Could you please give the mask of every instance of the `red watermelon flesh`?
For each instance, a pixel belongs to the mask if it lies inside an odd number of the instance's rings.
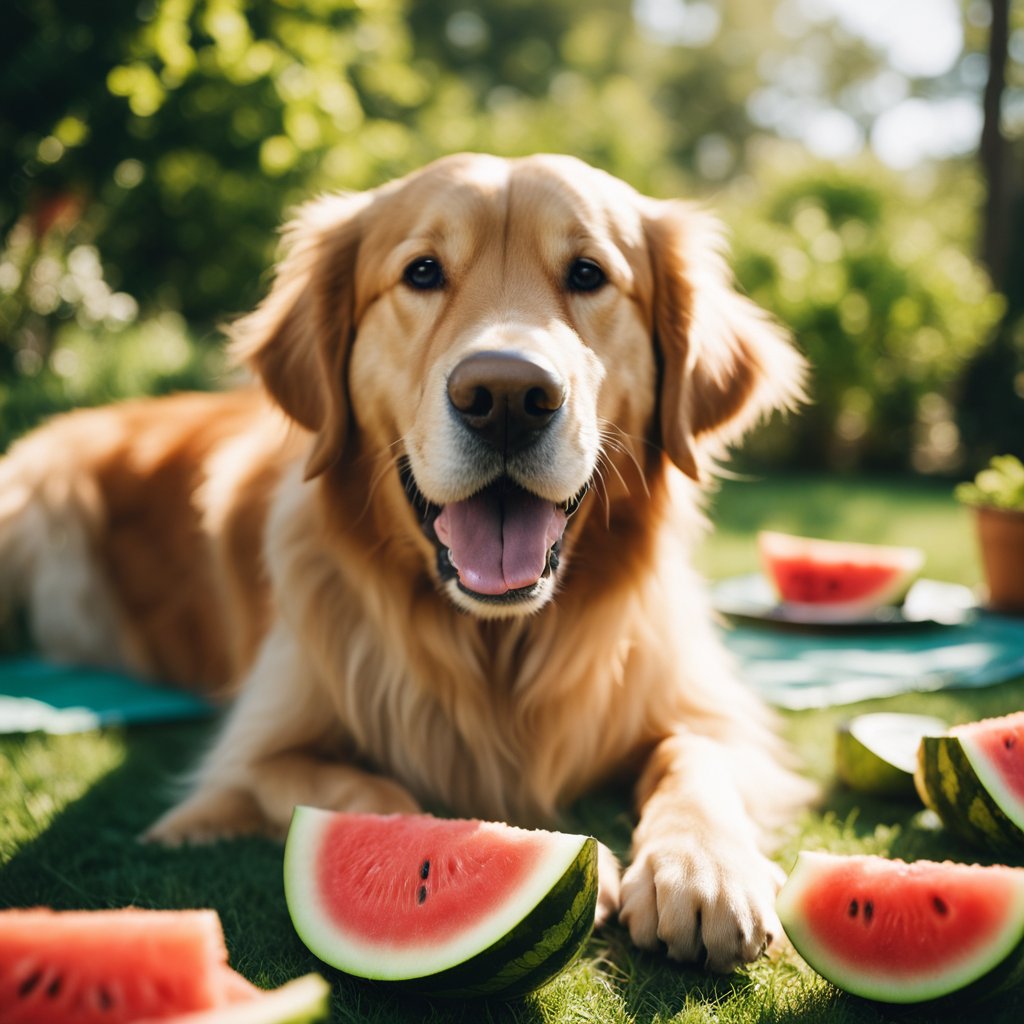
[[[819,973],[848,992],[885,1002],[908,1003],[937,998],[968,986],[1009,959],[1019,960],[1024,950],[1024,869],[921,861],[910,864],[874,856],[844,856],[804,851],[778,898],[777,909],[786,934],[806,961]]]
[[[157,911],[131,908],[101,911],[56,911],[40,908],[0,911],[0,1020],[5,1024],[128,1024],[143,1018],[160,1019],[254,999],[262,993],[228,966],[226,949],[217,913],[211,910]]]
[[[370,815],[335,816],[327,825],[317,860],[318,881],[328,914],[339,928],[357,933],[372,943],[394,948],[421,946],[425,938],[441,943],[472,926],[474,919],[503,904],[534,868],[546,848],[542,833],[493,829],[483,822],[467,820],[446,821],[416,816],[395,819],[387,826],[389,847],[401,850],[415,848],[418,852],[398,873],[382,854],[380,818]],[[382,884],[387,887],[388,913],[383,915],[376,897]]]
[[[765,572],[783,602],[803,607],[820,607],[825,614],[835,613],[838,617],[863,615],[879,607],[900,602],[919,573],[923,563],[923,553],[918,549],[831,541],[763,531],[758,536],[759,551]]]
[[[1024,710],[1003,717],[988,719],[955,727],[950,731],[960,742],[966,756],[979,779],[1004,812],[1019,828],[1024,829]]]

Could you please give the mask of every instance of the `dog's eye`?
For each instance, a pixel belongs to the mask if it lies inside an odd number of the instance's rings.
[[[594,261],[586,258],[580,258],[573,261],[568,270],[566,281],[568,289],[573,292],[592,292],[602,287],[608,281],[602,268]]]
[[[407,285],[418,290],[437,290],[443,287],[445,283],[443,269],[439,261],[431,257],[420,257],[410,263],[405,269],[403,279]]]

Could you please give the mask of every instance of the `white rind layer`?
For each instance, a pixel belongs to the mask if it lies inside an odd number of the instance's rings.
[[[1018,828],[1024,831],[1024,808],[1019,797],[1007,787],[1001,775],[992,765],[988,757],[980,746],[969,733],[954,735],[961,745],[964,754],[981,784],[1010,821]]]
[[[208,1010],[176,1016],[170,1021],[165,1017],[164,1024],[305,1024],[326,1018],[330,988],[327,982],[317,974],[309,974],[293,980],[277,989],[263,992],[254,998]],[[160,1024],[155,1018],[137,1024]]]
[[[849,722],[847,728],[852,737],[870,754],[884,761],[910,776],[914,774],[917,764],[917,753],[921,738],[926,735],[943,735],[948,729],[947,723],[937,717],[896,712],[877,712],[857,716]]]
[[[368,979],[392,981],[427,977],[461,964],[484,951],[518,925],[546,896],[574,862],[588,840],[586,836],[545,832],[549,847],[524,883],[501,905],[490,909],[481,921],[457,937],[431,946],[402,949],[368,942],[365,936],[347,934],[327,913],[319,900],[315,864],[324,832],[336,813],[299,805],[295,810],[287,841],[284,862],[284,883],[287,904],[298,935],[311,951],[323,961],[343,972]],[[505,831],[509,826],[481,822],[481,827]]]

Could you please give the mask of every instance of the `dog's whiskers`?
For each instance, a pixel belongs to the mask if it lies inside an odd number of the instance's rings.
[[[644,490],[645,495],[650,499],[650,491],[644,471],[632,445],[624,442],[645,442],[628,434],[612,421],[602,420],[598,423],[602,445],[625,456],[633,465]],[[628,494],[629,488],[613,463],[610,463],[615,470]]]
[[[595,485],[594,489],[601,497],[605,513],[604,519],[606,529],[610,529],[610,500],[602,463],[605,461],[605,455],[603,451],[599,449],[597,462],[595,466],[594,475]]]
[[[374,475],[367,490],[366,500],[363,509],[360,514],[360,519],[367,515],[377,490],[389,472],[393,470],[397,472],[401,455],[399,449],[405,440],[403,436],[387,446],[387,450],[391,452],[379,471]]]

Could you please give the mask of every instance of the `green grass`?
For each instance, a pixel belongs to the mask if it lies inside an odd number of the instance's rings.
[[[107,730],[65,737],[26,736],[0,738],[0,905],[213,907],[221,912],[233,965],[261,986],[273,986],[319,966],[291,929],[283,899],[280,847],[264,840],[240,840],[205,849],[166,850],[138,844],[134,838],[172,799],[178,775],[190,765],[215,726],[208,724]],[[333,1021],[378,1024],[485,1022],[688,1024],[867,1024],[967,1020],[1019,1024],[1024,1012],[1022,997],[944,1013],[927,1007],[897,1012],[844,995],[817,977],[787,949],[730,977],[712,977],[632,949],[622,928],[614,926],[590,940],[582,960],[539,994],[515,1003],[433,1003],[334,976]],[[901,482],[782,481],[726,484],[715,504],[720,533],[701,548],[701,564],[713,576],[754,567],[753,532],[763,526],[881,542],[918,543],[927,548],[929,574],[973,584],[978,578],[969,520],[950,498],[948,487]],[[845,708],[785,715],[782,723],[810,773],[823,785],[824,803],[785,834],[778,857],[786,867],[802,847],[984,862],[986,856],[951,839],[912,804],[860,798],[832,785],[834,724],[852,712],[881,708],[935,713],[955,722],[1006,713],[1024,707],[1024,680],[986,689],[910,695]],[[626,797],[610,791],[584,801],[566,821],[566,827],[594,832],[622,853],[628,842],[630,822]]]

